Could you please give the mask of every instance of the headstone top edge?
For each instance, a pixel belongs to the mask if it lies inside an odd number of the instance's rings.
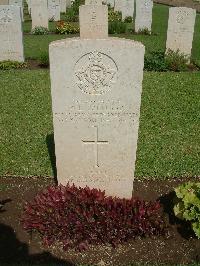
[[[196,9],[182,6],[178,6],[180,7],[170,7],[169,10],[179,10],[181,8],[183,10],[185,10],[190,11],[188,10],[196,12]]]
[[[88,39],[77,37],[79,38],[72,38],[61,40],[54,41],[50,43],[49,47],[52,48],[56,46],[60,46],[61,47],[65,45],[66,43],[79,42],[77,41],[88,42],[97,42],[95,41],[102,42],[113,42],[117,41],[117,42],[122,44],[123,43],[130,44],[132,46],[134,45],[136,47],[145,49],[145,47],[141,42],[133,40],[129,40],[124,38],[111,37],[103,39],[102,38],[92,39]]]
[[[1,8],[7,8],[11,7],[16,9],[20,9],[22,7],[15,5],[11,5],[7,4],[9,5],[0,5]]]

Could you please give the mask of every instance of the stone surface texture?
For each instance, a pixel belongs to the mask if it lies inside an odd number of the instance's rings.
[[[102,5],[102,0],[85,0],[85,5]]]
[[[23,0],[9,0],[9,5],[15,5],[20,7],[21,9],[21,13],[22,21],[24,21],[23,10]]]
[[[41,26],[47,28],[48,28],[48,11],[47,0],[32,0],[31,3],[31,9],[32,25],[32,29],[35,29],[33,28]]]
[[[0,5],[8,5],[9,4],[9,0],[0,0]]]
[[[49,16],[49,20],[54,21],[59,21],[60,19],[61,6],[60,5],[60,0],[48,0],[48,8]]]
[[[179,50],[180,52],[185,54],[186,55],[190,56],[191,54],[193,39],[194,30],[196,14],[196,10],[190,8],[182,7],[173,7],[169,9],[169,14],[168,27],[167,36],[166,51],[169,49],[175,51]]]
[[[151,0],[136,0],[136,10],[135,27],[135,31],[137,32],[141,30],[148,29],[149,32],[151,32],[152,18],[153,1]]]
[[[24,57],[23,40],[22,29],[21,10],[19,6],[5,5],[0,5],[0,61],[9,60],[22,62],[24,61]]]
[[[105,5],[97,5],[99,6],[91,5],[84,5],[79,7],[79,19],[81,27],[80,28],[80,37],[84,39],[84,38],[93,39],[103,39],[108,37],[108,7]]]
[[[61,12],[66,13],[67,3],[67,1],[65,0],[60,0],[60,8]]]
[[[117,11],[121,11],[122,13],[122,17],[123,21],[126,17],[132,17],[133,19],[134,9],[134,1],[136,0],[124,0],[126,1],[119,0],[115,0],[115,5],[114,10]]]
[[[113,38],[93,40],[76,38],[57,41],[50,44],[51,85],[54,123],[54,132],[58,182],[65,185],[69,182],[77,186],[104,189],[107,195],[129,198],[132,196],[138,134],[143,73],[144,51],[144,46],[137,42],[123,39]]]

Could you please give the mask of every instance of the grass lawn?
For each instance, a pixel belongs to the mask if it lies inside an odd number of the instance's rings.
[[[153,19],[152,30],[153,34],[151,36],[145,35],[139,35],[128,33],[125,35],[114,35],[117,37],[123,37],[140,41],[145,45],[147,53],[152,51],[163,50],[164,52],[165,48],[167,31],[168,17],[168,13],[169,7],[164,5],[154,4],[153,13]],[[68,37],[73,37],[72,35],[68,36],[57,35],[51,34],[53,35],[34,36],[30,35],[25,35],[24,38],[25,54],[26,58],[38,59],[41,53],[48,50],[48,46],[51,41]],[[192,58],[200,63],[200,16],[198,13],[197,15],[195,29],[194,39],[193,44]],[[31,27],[31,23],[32,22],[28,21],[24,23],[24,32],[30,32]],[[49,22],[50,30],[55,30],[55,22]],[[127,27],[132,28],[132,24]]]
[[[139,138],[139,145],[136,168],[136,177],[157,177],[192,176],[199,175],[200,171],[199,161],[200,161],[199,145],[200,141],[200,125],[199,121],[200,115],[200,95],[199,91],[200,77],[200,73],[154,73],[149,72],[144,74],[143,94],[142,99],[141,120]],[[1,103],[0,110],[1,114],[0,121],[0,175],[8,174],[13,175],[53,175],[50,159],[47,146],[52,147],[52,138],[53,128],[52,123],[49,70],[30,70],[14,71],[0,71],[0,93]]]

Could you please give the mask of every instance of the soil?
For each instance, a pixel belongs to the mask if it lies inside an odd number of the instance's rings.
[[[154,0],[155,3],[165,4],[166,5],[180,7],[187,7],[196,9],[199,13],[200,11],[200,2],[196,1],[196,2],[193,0]]]
[[[50,67],[48,66],[42,66],[39,61],[40,60],[29,59],[25,62],[27,63],[27,68],[25,68],[29,70],[42,69],[47,69]]]
[[[166,236],[151,238],[140,238],[133,240],[114,249],[110,246],[92,246],[88,251],[80,253],[74,250],[64,252],[59,245],[49,248],[44,248],[41,243],[40,237],[35,234],[30,235],[24,231],[20,223],[20,218],[23,211],[23,206],[26,201],[30,201],[41,190],[50,185],[55,183],[53,178],[31,177],[27,178],[21,177],[0,177],[0,200],[3,207],[0,214],[0,266],[4,263],[8,263],[15,266],[17,262],[33,263],[42,265],[44,262],[47,266],[54,262],[54,265],[67,265],[71,266],[79,263],[91,265],[127,265],[132,262],[153,262],[174,264],[181,263],[186,264],[194,262],[200,262],[200,241],[195,237],[188,224],[182,222],[174,217],[171,206],[174,195],[174,188],[189,179],[176,179],[161,181],[140,181],[138,180],[134,182],[134,195],[144,198],[146,200],[160,200],[163,207],[165,218],[168,224],[168,235]],[[195,178],[196,181],[200,181],[200,178]]]

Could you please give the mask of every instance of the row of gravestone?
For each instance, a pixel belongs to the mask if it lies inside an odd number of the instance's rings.
[[[23,46],[23,39],[22,22],[21,9],[16,5],[0,5],[0,61],[7,60],[20,61],[24,61]],[[166,49],[174,51],[178,50],[186,55],[190,56],[191,54],[196,13],[194,9],[182,7],[173,7],[169,9],[169,16],[167,36]],[[106,38],[108,34],[108,10],[107,6],[102,4],[95,0],[95,4],[88,4],[87,0],[86,3],[80,10],[80,34],[81,38],[87,38],[88,35],[91,38],[97,38],[99,35],[102,38]],[[32,15],[32,27],[41,26],[48,26],[47,12],[46,1],[40,0],[34,0],[34,4],[32,3],[31,13]],[[145,16],[141,14],[141,20],[146,20]]]
[[[71,7],[71,0],[46,0],[49,2],[47,4],[50,8],[57,9],[57,8],[61,11],[59,12],[65,13],[67,8]],[[33,0],[26,0],[28,7],[29,14],[31,14],[31,7],[32,3],[36,2]],[[58,6],[60,7],[57,7]]]
[[[55,21],[59,21],[60,19],[60,13],[62,12],[66,12],[66,9],[70,7],[71,5],[71,1],[67,0],[26,0],[28,7],[29,14],[31,14],[33,22],[33,26],[32,28],[36,26],[43,26],[48,28],[48,20]],[[15,5],[20,7],[21,9],[22,20],[23,22],[23,0],[0,0],[0,5]],[[38,11],[35,16],[35,9],[38,9]],[[40,14],[38,14],[39,10],[41,10]]]
[[[136,0],[136,12],[135,27],[135,31],[137,32],[141,30],[146,29],[150,32],[151,32],[152,17],[153,0]],[[114,8],[114,11],[120,11],[122,15],[123,22],[125,18],[130,17],[133,19],[135,6],[135,0],[116,0],[112,1],[110,0],[105,1],[107,2],[103,2],[109,5],[113,8]],[[102,0],[95,0],[95,3],[100,5],[102,3]],[[86,4],[90,4],[93,0],[86,0],[85,2]]]
[[[58,183],[64,185],[68,183],[83,187],[97,188],[106,191],[107,195],[129,198],[132,196],[138,135],[141,99],[145,48],[141,43],[131,40],[116,38],[108,38],[107,6],[92,4],[81,6],[79,14],[81,38],[69,38],[51,43],[49,49],[52,104],[57,172]],[[14,44],[19,35],[22,41],[20,13],[20,8],[13,6],[3,6],[0,10],[0,35],[0,40],[7,42],[3,46],[4,51],[8,45],[14,51],[13,47],[18,48]],[[188,38],[188,33],[191,29],[191,9],[171,9],[170,13],[173,17],[174,25],[170,30],[175,30],[181,25]]]
[[[137,32],[141,30],[147,29],[150,33],[151,31],[152,17],[153,1],[151,0],[136,0],[136,12],[135,27],[135,31]],[[89,6],[92,2],[98,5],[102,5],[102,3],[104,3],[108,4],[112,7],[113,7],[115,11],[120,11],[122,15],[122,20],[123,20],[127,17],[131,17],[133,20],[134,10],[135,0],[124,0],[107,1],[105,2],[101,0],[95,0],[95,2],[92,0],[85,0],[85,4]]]
[[[27,0],[28,8],[30,15],[31,13],[32,21],[35,21],[32,25],[32,29],[36,26],[42,26],[48,28],[48,20],[55,21],[59,21],[60,19],[60,14],[61,12],[65,13],[67,8],[71,7],[71,0]],[[39,11],[41,13],[38,15]],[[42,13],[42,18],[41,16]]]

